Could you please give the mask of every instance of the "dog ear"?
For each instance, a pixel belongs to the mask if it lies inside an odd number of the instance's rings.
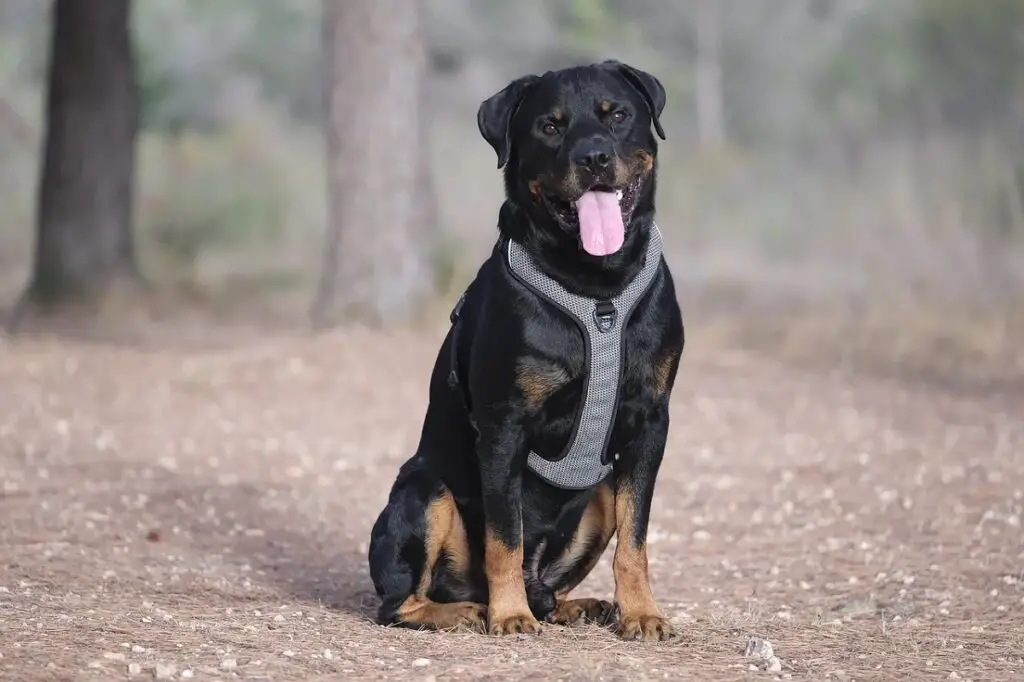
[[[667,139],[660,122],[660,116],[666,104],[666,92],[660,81],[651,74],[616,60],[608,60],[602,63],[613,69],[639,94],[643,97],[649,111],[654,129],[662,140]]]
[[[516,113],[529,85],[540,79],[536,76],[528,75],[513,81],[502,90],[482,102],[479,107],[477,115],[478,127],[482,136],[494,149],[498,157],[498,169],[502,168],[508,161],[511,144],[511,123]]]

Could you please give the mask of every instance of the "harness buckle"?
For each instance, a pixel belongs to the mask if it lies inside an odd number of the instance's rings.
[[[466,299],[468,291],[462,294],[454,306],[449,317],[451,324],[455,324],[459,319],[461,311]]]
[[[458,357],[458,337],[460,317],[462,309],[467,297],[468,288],[460,297],[454,306],[449,317],[452,327],[450,343],[450,366],[447,381],[449,387],[455,389],[459,383],[457,363]]]
[[[597,327],[600,332],[605,333],[613,329],[617,319],[617,309],[612,301],[605,300],[596,303],[593,315]]]

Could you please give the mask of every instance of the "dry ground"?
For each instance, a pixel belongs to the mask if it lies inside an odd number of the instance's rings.
[[[598,627],[548,628],[540,637],[499,639],[465,633],[422,633],[380,628],[369,622],[376,602],[365,564],[366,538],[398,466],[415,446],[426,394],[426,381],[441,329],[379,336],[362,330],[304,338],[273,337],[226,347],[122,346],[34,336],[0,343],[0,679],[224,679],[572,679],[1023,680],[1024,662],[1024,400],[1012,394],[970,393],[874,376],[794,368],[758,356],[689,344],[674,397],[672,438],[657,489],[649,546],[655,592],[681,634],[666,644],[624,643]],[[742,653],[750,635],[768,637],[782,663],[781,673],[758,670]],[[608,597],[612,589],[609,563],[605,559],[578,594]]]

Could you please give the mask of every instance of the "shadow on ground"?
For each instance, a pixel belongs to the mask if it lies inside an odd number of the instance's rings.
[[[165,473],[146,510],[152,518],[164,521],[148,533],[148,538],[187,546],[201,564],[205,557],[221,555],[225,564],[236,567],[230,572],[253,573],[258,582],[271,586],[289,598],[369,619],[373,617],[377,599],[366,571],[366,551],[344,533],[351,520],[342,512],[333,512],[320,519],[309,518],[294,509],[295,490],[281,487],[260,487],[251,483],[187,477]]]

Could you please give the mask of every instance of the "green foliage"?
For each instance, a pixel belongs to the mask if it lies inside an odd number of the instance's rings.
[[[134,24],[143,124],[147,129],[175,132],[186,129],[207,130],[222,124],[231,111],[233,91],[224,87],[227,75],[235,88],[254,85],[266,97],[308,120],[319,115],[320,92],[319,71],[320,50],[319,3],[282,3],[269,0],[252,0],[244,3],[221,0],[147,0],[136,5]]]
[[[965,128],[980,128],[1006,121],[1011,114],[1013,102],[1024,93],[1024,4],[1018,0],[916,0],[865,14],[848,30],[844,45],[820,71],[819,92],[825,101],[856,123],[892,117],[903,122],[918,122],[922,116]]]
[[[816,86],[820,100],[838,116],[843,124],[861,128],[874,126],[881,118],[902,110],[907,100],[916,101],[921,99],[925,84],[915,77],[914,56],[905,42],[901,25],[890,17],[868,14],[856,21],[849,31],[844,44],[819,70]]]
[[[642,42],[642,29],[630,16],[619,11],[614,5],[613,0],[564,0],[563,5],[565,20],[563,32],[564,38],[570,46],[581,53],[590,55],[597,60],[613,56],[624,47]],[[609,45],[614,45],[614,49],[609,49]]]
[[[981,239],[1002,241],[1024,234],[1024,188],[1019,179],[1019,169],[1024,162],[1024,151],[1014,139],[1015,108],[1024,96],[1024,2],[1017,0],[910,0],[865,15],[851,25],[842,48],[819,72],[818,93],[836,118],[833,128],[863,148],[874,139],[916,138],[919,145],[934,144],[939,135],[946,137],[944,164],[947,168],[940,193],[956,204],[961,220]],[[921,168],[921,176],[933,175],[935,168]]]
[[[143,204],[140,225],[144,245],[155,246],[161,260],[180,276],[192,277],[201,257],[230,253],[248,246],[269,246],[281,236],[286,222],[288,207],[287,183],[276,159],[252,152],[253,133],[237,126],[217,135],[192,133],[165,140],[151,139],[145,150],[146,167],[157,171],[162,177],[150,185]]]
[[[909,20],[909,42],[916,55],[916,66],[920,79],[933,88],[933,97],[948,119],[969,125],[1002,119],[1009,114],[1014,96],[1024,92],[1024,3],[1016,0],[919,0]]]
[[[1024,154],[1014,137],[1012,103],[1024,101],[1024,0],[714,0],[721,9],[721,67],[728,145],[712,154],[695,152],[695,0],[428,0],[425,27],[430,46],[451,56],[457,67],[439,76],[430,103],[445,240],[437,254],[439,286],[454,292],[475,270],[476,257],[490,248],[493,207],[500,198],[500,175],[480,172],[492,162],[472,122],[477,103],[509,77],[588,59],[621,58],[656,73],[669,90],[658,207],[667,229],[678,228],[676,238],[733,256],[750,251],[753,264],[828,265],[857,278],[893,271],[971,289],[971,249],[1011,255],[1024,232]],[[137,52],[142,113],[138,235],[144,258],[205,282],[285,270],[308,278],[318,272],[326,201],[321,133],[320,3],[267,0],[141,0],[134,4],[133,35]],[[0,93],[40,132],[49,31],[46,4],[35,0],[2,0],[0,12]],[[0,125],[0,273],[20,286],[31,251],[38,144],[22,149]],[[985,262],[977,279],[995,282],[998,269]]]
[[[607,0],[571,0],[568,4],[568,14],[567,39],[578,47],[589,49],[602,42],[609,34],[617,22],[613,12],[609,6]]]
[[[321,113],[321,94],[320,79],[322,60],[320,18],[320,2],[285,3],[278,0],[261,0],[255,3],[260,9],[251,15],[248,39],[240,42],[232,54],[231,61],[234,67],[258,81],[268,98],[281,106],[302,121],[318,121]]]

